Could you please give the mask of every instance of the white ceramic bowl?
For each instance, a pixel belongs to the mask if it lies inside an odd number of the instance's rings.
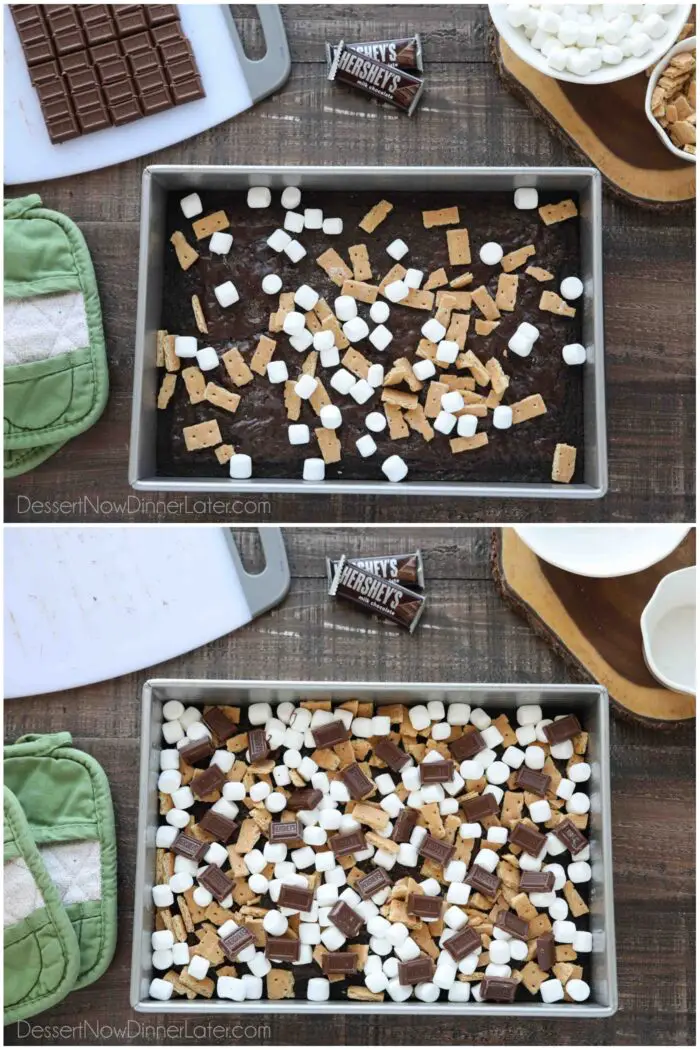
[[[531,45],[523,29],[511,26],[506,16],[507,3],[491,3],[488,8],[495,27],[511,49],[524,61],[541,72],[553,78],[578,84],[602,84],[622,80],[637,74],[658,62],[669,49],[670,42],[676,40],[692,9],[692,4],[678,4],[676,11],[665,17],[669,24],[669,30],[660,40],[654,40],[652,48],[644,55],[639,58],[626,58],[616,66],[604,66],[582,78],[568,71],[556,71],[550,67],[545,56]]]
[[[644,570],[666,557],[680,544],[689,531],[690,526],[670,524],[666,525],[601,526],[547,525],[517,526],[515,532],[539,558],[563,570],[583,576],[599,578],[623,576]]]
[[[665,130],[652,114],[651,103],[653,92],[661,76],[672,57],[679,53],[696,50],[696,35],[675,44],[654,69],[649,79],[645,103],[646,116],[654,128],[658,136],[669,151],[681,159],[691,163],[696,163],[696,156],[685,152],[676,147]]]
[[[696,567],[692,566],[669,574],[661,580],[644,610],[640,621],[645,661],[648,668],[655,678],[668,688],[675,691],[694,695],[696,688]]]

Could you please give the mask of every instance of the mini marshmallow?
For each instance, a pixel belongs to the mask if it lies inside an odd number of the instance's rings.
[[[508,779],[511,773],[510,767],[505,762],[497,761],[490,764],[486,769],[486,777],[489,783],[499,785],[505,783]]]
[[[576,300],[583,294],[584,288],[582,281],[578,277],[570,276],[561,281],[560,290],[562,297],[568,300]]]
[[[324,234],[332,236],[340,235],[343,231],[343,220],[338,217],[333,217],[331,218],[324,218],[322,228]]]
[[[213,347],[205,347],[198,350],[196,356],[199,368],[203,371],[213,370],[219,366],[219,358]]]
[[[452,726],[463,726],[469,723],[471,710],[469,705],[464,703],[456,702],[449,704],[447,711],[447,722]]]
[[[220,843],[214,842],[209,845],[204,857],[205,864],[213,864],[220,867],[228,860],[228,855],[226,849]],[[252,851],[249,857],[255,853],[259,853],[259,851]]]
[[[261,209],[269,207],[271,200],[271,192],[269,188],[264,186],[254,186],[249,189],[247,195],[247,203],[249,208],[256,209]]]
[[[546,799],[538,799],[528,807],[531,819],[536,823],[543,823],[549,820],[552,814],[550,806]]]
[[[536,733],[534,725],[525,725],[516,728],[515,733],[518,744],[522,747],[526,747],[536,741]]]
[[[210,761],[210,765],[216,765],[225,773],[229,772],[233,765],[236,757],[230,752],[223,750],[216,750]]]
[[[226,308],[236,303],[239,299],[239,294],[233,282],[227,281],[220,285],[214,287],[214,293],[219,304],[222,308]]]
[[[173,955],[172,950],[159,950],[152,953],[152,964],[153,968],[161,971],[170,969],[173,961]]]
[[[374,328],[369,336],[369,340],[377,350],[382,351],[386,349],[393,339],[393,333],[382,324]]]
[[[304,461],[302,475],[304,481],[308,481],[315,482],[324,480],[325,476],[325,461],[321,458],[309,458]]]
[[[459,833],[461,838],[470,839],[482,837],[482,829],[479,823],[472,822],[470,823],[462,823],[460,826]],[[479,776],[481,773],[481,767],[478,767]]]
[[[303,374],[294,386],[295,393],[303,400],[307,400],[314,392],[318,385],[318,380],[314,377],[307,374]]]
[[[178,358],[192,358],[196,357],[197,348],[197,340],[195,337],[175,336],[175,353]]]
[[[245,785],[241,782],[235,782],[227,781],[222,788],[223,797],[228,801],[232,802],[237,801],[241,801],[244,797],[245,799],[246,791]]]
[[[283,282],[277,274],[271,273],[273,274],[267,274],[263,279],[261,285],[263,292],[268,295],[275,295],[281,290]]]
[[[194,880],[191,874],[187,872],[177,872],[169,879],[169,886],[173,893],[178,894],[184,893],[193,887]]]
[[[459,347],[458,343],[452,340],[442,339],[439,343],[437,348],[435,360],[444,364],[451,364],[455,362],[459,353]],[[458,394],[458,391],[450,391],[450,393]]]
[[[466,913],[454,905],[447,909],[443,917],[445,925],[454,930],[458,930],[467,924],[468,920]]]
[[[167,794],[171,794],[180,787],[182,778],[179,770],[170,769],[161,773],[158,779],[157,784],[158,790]]]
[[[322,407],[319,414],[322,426],[327,429],[335,430],[342,424],[342,415],[340,410],[337,406],[330,404]]]
[[[471,437],[476,434],[478,421],[476,416],[475,416],[468,413],[457,418],[457,432],[460,437]]]
[[[574,763],[568,767],[568,778],[575,784],[582,783],[589,780],[591,773],[591,768],[589,764],[585,762],[580,762],[578,763]]]
[[[310,440],[310,432],[309,427],[305,424],[290,424],[288,427],[288,437],[290,445],[296,445],[307,444]]]
[[[494,410],[492,418],[493,426],[498,429],[507,429],[512,426],[513,418],[512,407],[504,405],[498,405]]]
[[[363,318],[357,316],[344,323],[342,327],[343,332],[349,342],[354,343],[361,341],[369,336],[369,327]]]
[[[200,722],[191,722],[187,727],[186,733],[189,740],[211,739],[211,732],[206,725]]]
[[[301,190],[295,186],[288,186],[283,191],[281,195],[281,203],[283,208],[290,209],[297,207],[301,199]]]
[[[509,942],[501,940],[492,940],[488,950],[490,962],[499,965],[504,965],[509,963],[511,956]]]
[[[448,886],[448,891],[446,895],[446,899],[448,903],[461,906],[465,906],[468,902],[471,891],[471,887],[461,882],[453,882]]]
[[[535,725],[542,717],[542,710],[540,705],[527,704],[521,706],[516,709],[516,720],[519,726]]]
[[[497,851],[489,848],[480,849],[473,862],[491,872],[495,871],[500,859]]]
[[[420,955],[420,949],[417,943],[410,937],[409,937],[400,944],[395,946],[395,954],[402,962],[406,962]]]
[[[284,248],[284,253],[293,263],[297,263],[307,254],[306,250],[298,240],[294,239]]]
[[[585,347],[581,344],[575,343],[565,345],[562,350],[562,357],[565,363],[570,366],[578,366],[583,365],[586,361],[586,352]]]
[[[593,944],[592,933],[589,931],[582,931],[576,930],[572,944],[573,949],[578,953],[588,953],[592,952]]]
[[[289,377],[286,362],[282,360],[275,360],[268,363],[266,370],[268,380],[273,384],[278,384],[286,381]]]
[[[523,187],[515,190],[514,195],[514,204],[517,210],[532,210],[538,207],[538,192],[536,188]]]
[[[404,281],[410,289],[419,289],[422,283],[424,275],[423,271],[413,268],[409,268],[403,278]]]
[[[550,748],[550,753],[552,757],[558,760],[567,760],[573,756],[573,744],[571,740],[567,740],[560,743],[552,744]]]
[[[189,786],[183,786],[172,792],[171,797],[174,805],[176,809],[183,810],[189,809],[193,806],[195,801],[194,796]]]
[[[320,940],[329,951],[337,951],[342,947],[346,940],[345,936],[336,926],[329,926],[322,931]],[[370,942],[373,950],[376,950],[371,940]]]
[[[304,312],[308,312],[314,309],[319,300],[319,296],[317,292],[307,284],[303,284],[297,290],[294,297],[295,304],[301,307]]]
[[[285,230],[277,228],[266,240],[267,245],[274,251],[280,253],[292,242],[292,237]]]
[[[199,907],[206,908],[213,901],[213,895],[203,887],[198,885],[193,889],[193,898],[195,902]]]
[[[566,944],[573,944],[573,940],[576,933],[576,927],[574,922],[567,920],[555,920],[552,926],[552,931],[555,941]]]
[[[184,217],[190,219],[202,213],[203,209],[201,199],[198,194],[193,192],[180,200],[180,206]]]
[[[159,752],[159,763],[161,771],[172,770],[179,771],[179,764],[180,760],[179,751],[175,748],[170,749],[164,749]],[[180,724],[180,729],[182,728]]]
[[[364,379],[358,379],[350,390],[350,396],[359,404],[364,404],[372,397],[375,392],[374,388],[370,385],[368,381]]]
[[[384,291],[384,296],[392,302],[400,302],[408,296],[410,289],[403,280],[397,280],[388,284]]]
[[[187,971],[189,975],[197,980],[203,980],[209,969],[209,961],[201,955],[195,954],[191,956],[191,957]]]
[[[588,983],[581,979],[575,978],[568,981],[565,987],[565,991],[574,1002],[582,1002],[588,999],[590,995],[590,987]]]
[[[376,363],[369,366],[367,376],[367,380],[372,387],[376,389],[383,385],[384,377],[384,366]]]
[[[313,208],[306,208],[304,212],[304,224],[306,229],[322,229],[323,223],[323,213],[321,209]]]
[[[321,353],[335,348],[335,338],[334,334],[331,330],[323,329],[313,334],[313,348]]]
[[[288,210],[285,216],[284,225],[283,223],[285,229],[292,233],[299,233],[303,231],[304,227],[304,216],[292,210]]]
[[[592,870],[590,865],[585,861],[576,861],[568,866],[567,871],[569,879],[572,883],[581,883],[590,881],[592,877]]]
[[[443,340],[446,334],[446,329],[444,325],[439,322],[436,318],[431,318],[423,324],[421,331],[422,335],[431,342],[438,343]]]
[[[176,827],[167,825],[162,825],[157,829],[156,836],[156,847],[168,849],[172,844],[177,836],[178,830]]]
[[[526,748],[525,755],[525,765],[529,768],[535,770],[539,770],[543,768],[545,760],[545,753],[543,749],[536,745],[531,745]]]
[[[495,242],[487,242],[480,248],[479,255],[481,260],[485,265],[494,266],[501,262],[504,253],[501,245]]]
[[[457,417],[443,410],[441,410],[433,423],[434,429],[440,433],[448,435],[452,432],[457,422]]]
[[[462,883],[467,873],[467,867],[465,861],[455,860],[451,860],[446,866],[444,870],[444,880],[448,883]]]
[[[567,902],[562,898],[554,897],[556,898],[547,905],[549,915],[552,920],[564,920],[568,917],[569,911]]]
[[[274,814],[282,812],[286,806],[286,796],[281,792],[271,792],[265,800],[265,805],[268,811]]]
[[[423,359],[416,362],[412,365],[412,369],[416,378],[422,381],[426,380],[435,375],[436,369],[434,363],[427,359]]]
[[[363,458],[366,458],[374,454],[377,450],[377,446],[371,435],[365,434],[356,440],[355,444],[358,451]]]
[[[291,311],[285,315],[283,322],[283,331],[287,334],[291,336],[299,335],[305,328],[305,315],[297,311]]]
[[[431,734],[433,740],[438,741],[447,739],[451,736],[452,728],[447,722],[440,722],[433,725]]]
[[[427,707],[421,704],[408,707],[408,715],[412,726],[418,733],[426,729],[430,726],[431,722],[430,716]]]
[[[510,339],[508,343],[508,347],[510,351],[523,358],[528,357],[532,351],[533,343],[522,333],[516,331]]]
[[[173,965],[178,967],[187,966],[190,960],[189,947],[185,942],[175,942],[171,949]]]
[[[161,1001],[168,1001],[172,996],[174,989],[173,984],[163,979],[155,978],[150,982],[149,989],[149,997]]]
[[[269,910],[263,918],[263,929],[271,936],[282,936],[286,931],[288,927],[288,920],[280,911],[274,910]]]
[[[329,348],[320,351],[320,363],[323,368],[332,368],[337,367],[340,363],[340,357],[338,348],[334,345]]]
[[[496,826],[488,829],[487,834],[487,841],[492,842],[496,844],[503,845],[507,842],[508,836],[508,828]]]
[[[564,999],[564,989],[561,983],[558,979],[551,979],[543,982],[540,986],[539,991],[543,1002],[550,1004]]]
[[[388,245],[386,249],[387,253],[394,259],[398,261],[408,253],[409,249],[405,242],[401,239],[397,238]]]

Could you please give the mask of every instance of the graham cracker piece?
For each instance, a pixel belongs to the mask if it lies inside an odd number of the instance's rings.
[[[321,323],[329,317],[334,316],[333,312],[324,298],[319,298],[315,306],[313,311]]]
[[[472,260],[471,255],[469,234],[467,228],[461,228],[457,229],[451,229],[446,231],[447,246],[450,265],[454,266],[463,265],[469,265]]]
[[[223,387],[212,382],[207,382],[205,390],[205,396],[207,401],[215,406],[231,413],[235,413],[240,403],[241,399],[240,395],[230,391]]]
[[[504,372],[500,363],[497,359],[492,357],[485,363],[485,369],[489,376],[493,391],[497,394],[502,395],[508,387],[510,382],[509,378]]]
[[[215,988],[215,984],[214,980],[208,977],[199,980],[191,976],[188,971],[187,967],[183,967],[179,977],[180,984],[194,992],[208,999],[212,998]]]
[[[389,425],[389,436],[394,440],[404,439],[409,437],[409,428],[403,417],[401,409],[396,404],[387,403],[384,407],[385,414]]]
[[[416,356],[425,359],[435,362],[437,351],[437,344],[427,339],[421,338],[415,352]]]
[[[538,266],[528,266],[524,272],[540,282],[546,282],[554,279],[554,275],[545,269]]]
[[[192,307],[196,325],[199,331],[204,334],[208,334],[208,327],[203,312],[199,298],[196,294],[192,294]]]
[[[431,290],[443,287],[448,284],[448,277],[444,268],[439,268],[439,269],[432,271],[428,276],[423,285],[423,290]]]
[[[546,413],[547,408],[540,394],[533,394],[511,405],[513,416],[512,423],[515,425],[536,417]]]
[[[243,822],[240,829],[237,841],[233,846],[234,851],[243,857],[253,849],[260,838],[261,834],[260,828],[252,818],[248,817]]]
[[[397,280],[402,280],[405,276],[407,272],[406,268],[399,263],[394,264],[382,279],[378,287],[379,293],[383,295],[387,286]]]
[[[228,228],[230,224],[225,211],[220,210],[207,216],[197,219],[192,222],[193,231],[197,240],[201,240],[212,235],[214,233]]]
[[[317,264],[324,270],[333,283],[340,287],[347,280],[353,278],[353,273],[337,251],[333,248],[329,248],[316,259]]]
[[[173,987],[175,992],[180,995],[184,995],[190,1000],[194,1000],[197,995],[196,991],[187,986],[181,982],[177,974],[173,971],[169,971],[164,975],[163,979],[169,982]]]
[[[465,404],[464,406],[459,412],[455,413],[458,417],[462,415],[473,415],[477,417],[484,418],[488,416],[488,403],[482,404]]]
[[[539,304],[540,309],[560,316],[575,317],[576,313],[576,309],[568,304],[560,295],[550,290],[546,290],[542,292]]]
[[[367,283],[358,279],[352,279],[344,282],[341,289],[341,295],[348,295],[357,300],[367,304],[371,304],[375,302],[379,293],[378,286]]]
[[[457,290],[467,286],[473,282],[473,273],[466,271],[450,281],[450,288]]]
[[[163,378],[159,391],[157,399],[157,408],[162,411],[167,407],[173,395],[176,385],[177,375],[174,373],[166,373]]]
[[[453,454],[457,454],[476,450],[488,444],[488,435],[482,431],[470,437],[458,437],[450,440],[450,448]]]
[[[500,312],[495,302],[484,285],[482,285],[471,293],[472,299],[486,320],[494,321],[500,319]]]
[[[189,245],[184,235],[181,231],[175,231],[170,238],[170,242],[174,247],[179,264],[183,271],[187,271],[199,258],[199,253]]]
[[[441,410],[441,399],[443,395],[449,392],[449,388],[447,385],[437,381],[431,381],[428,391],[425,403],[425,415],[429,418],[436,418]]]
[[[577,958],[577,953],[570,944],[563,945],[555,945],[555,957],[558,963],[567,963],[572,961]]]
[[[384,992],[372,992],[369,988],[364,985],[350,985],[347,990],[347,999],[362,1001],[383,1002],[385,998]]]
[[[307,311],[305,314],[305,322],[308,329],[313,335],[322,330],[322,326],[321,322],[314,311]]]
[[[322,382],[319,379],[317,385],[309,399],[309,403],[316,414],[320,416],[321,409],[333,403]]]
[[[199,942],[195,950],[197,954],[201,955],[208,960],[211,966],[218,966],[222,964],[225,958],[224,953],[219,944],[219,939],[217,931],[214,927],[208,925],[202,930],[197,930],[196,932]]]
[[[527,920],[529,922],[537,917],[537,911],[526,893],[519,893],[511,900],[511,906],[520,918]]]
[[[355,280],[360,282],[369,281],[372,277],[372,270],[366,244],[359,244],[348,247],[348,253]]]
[[[510,746],[517,746],[517,738],[513,730],[505,713],[501,713],[492,723],[498,730],[501,734],[503,738],[502,746],[506,748]]]
[[[452,311],[456,309],[457,303],[456,296],[448,293],[442,292],[438,294],[438,308],[435,314],[435,319],[447,329],[449,327]]]
[[[451,314],[449,326],[446,335],[446,339],[456,342],[462,351],[465,345],[471,319],[471,315],[466,313],[455,313]]]
[[[538,210],[541,218],[546,225],[551,225],[560,222],[578,215],[578,209],[575,203],[572,199],[565,199],[556,204],[550,204],[539,207]]]
[[[182,369],[182,376],[189,398],[191,404],[196,404],[206,399],[205,398],[206,381],[202,372],[196,365]]]
[[[555,448],[552,465],[551,477],[553,481],[561,483],[570,483],[575,472],[576,459],[577,451],[576,447],[563,443],[558,443]]]
[[[501,814],[501,824],[508,825],[518,821],[522,817],[524,804],[524,793],[520,792],[506,791],[503,798]]]
[[[440,381],[446,384],[450,390],[458,390],[461,392],[473,392],[475,389],[475,381],[472,377],[462,376],[444,372],[441,376]],[[440,750],[439,741],[436,745],[437,749]]]
[[[222,360],[230,378],[236,386],[241,387],[253,381],[254,377],[251,371],[237,348],[233,347],[222,355]]]
[[[501,321],[493,321],[477,318],[475,322],[475,333],[480,336],[489,336],[499,325]]]
[[[383,198],[375,205],[369,211],[358,224],[361,229],[367,233],[373,233],[376,229],[386,218],[393,209],[393,204]]]
[[[173,335],[166,335],[164,339],[164,344],[163,349],[165,366],[168,372],[175,372],[179,371],[181,367],[181,363],[180,359],[175,352],[175,341],[176,337]]]
[[[409,294],[401,301],[400,305],[406,307],[421,310],[432,311],[436,297],[432,291],[424,289],[410,289]]]
[[[165,340],[168,335],[167,330],[158,330],[156,334],[156,367],[165,367]]]
[[[527,259],[535,254],[536,250],[534,244],[529,244],[513,251],[508,254],[503,256],[501,263],[502,268],[505,273],[510,273],[523,265]]]
[[[183,895],[179,893],[176,897],[177,903],[185,929],[189,933],[194,932],[194,923],[190,914],[187,901]]]
[[[266,375],[267,366],[274,354],[276,346],[276,341],[263,334],[260,338],[255,351],[251,359],[250,366],[251,370],[262,376]]]
[[[195,451],[215,446],[222,442],[218,421],[214,418],[200,423],[183,428],[183,435],[185,440],[185,444],[188,451]]]
[[[354,807],[352,811],[353,819],[357,820],[360,824],[365,824],[375,830],[382,830],[388,826],[389,822],[389,814],[379,806],[370,803],[362,802],[358,802]]]
[[[552,925],[548,914],[540,913],[529,923],[528,934],[528,939],[532,939],[543,935],[551,931]]]
[[[433,210],[426,210],[422,212],[423,224],[426,229],[438,226],[455,225],[460,222],[459,208],[454,206],[445,208]]]
[[[341,461],[341,445],[339,439],[334,431],[321,427],[314,430],[323,459],[326,464],[330,464]]]
[[[306,356],[302,365],[301,373],[315,377],[318,358],[318,351],[310,351]]]
[[[341,350],[346,348],[351,344],[343,332],[340,323],[334,314],[325,318],[322,322],[322,328],[325,330],[331,330],[334,334],[336,347]]]
[[[499,276],[495,302],[500,311],[512,312],[515,308],[518,286],[518,276],[514,274],[502,273]]]
[[[462,354],[457,361],[458,367],[466,367],[471,373],[478,385],[483,386],[487,386],[491,381],[491,377],[488,371],[472,351],[469,350]]]
[[[403,357],[395,360],[384,378],[383,386],[388,387],[397,386],[405,382],[413,392],[417,392],[421,390],[423,385],[421,381],[417,378],[407,358]]]
[[[412,409],[417,407],[418,403],[418,398],[416,394],[400,390],[393,387],[389,387],[382,390],[381,398],[382,402],[397,406],[402,409]]]
[[[232,457],[235,453],[234,445],[228,444],[223,444],[215,449],[215,454],[218,461],[221,465],[225,465]]]
[[[409,409],[404,413],[404,417],[409,426],[423,437],[426,442],[430,442],[434,437],[434,431],[427,418],[422,405],[418,404],[415,408]]]
[[[572,915],[576,918],[588,913],[589,909],[582,897],[581,897],[573,883],[568,879],[563,890],[565,898],[568,904]]]
[[[549,975],[538,966],[534,961],[530,961],[520,970],[521,982],[532,995],[538,994],[541,985],[548,979]]]
[[[367,379],[367,377],[371,362],[358,350],[352,347],[347,350],[342,359],[341,364],[350,371],[361,378]]]
[[[467,311],[471,309],[472,301],[472,292],[441,290],[436,293],[436,303],[439,308],[444,302],[450,304],[453,310]]]

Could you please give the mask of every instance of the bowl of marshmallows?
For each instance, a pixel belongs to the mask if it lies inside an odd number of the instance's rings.
[[[675,42],[692,9],[692,4],[627,3],[569,4],[513,2],[488,5],[491,17],[500,35],[519,58],[546,75],[574,83],[602,84],[620,80],[636,75],[659,61]]]

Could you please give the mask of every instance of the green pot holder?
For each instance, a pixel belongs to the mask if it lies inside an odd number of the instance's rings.
[[[108,393],[108,374],[100,303],[92,261],[81,231],[67,216],[42,208],[39,195],[4,201],[4,475],[16,476],[34,468],[63,446],[68,440],[92,426],[104,411]]]
[[[90,756],[71,747],[70,733],[25,736],[4,750],[4,780],[10,795],[10,821],[6,796],[5,883],[5,1023],[29,1017],[60,1001],[68,991],[90,984],[102,975],[114,955],[117,927],[117,853],[113,811],[108,781],[100,765]],[[30,876],[7,866],[13,863],[27,868],[43,899],[34,899]],[[37,950],[25,955],[20,946],[34,934]],[[8,873],[14,877],[13,901],[8,902]],[[65,972],[59,981],[58,973],[61,963]],[[14,922],[7,926],[8,909]],[[49,945],[51,955],[38,946]],[[8,853],[8,827],[12,830]],[[22,897],[23,877],[27,890]]]

